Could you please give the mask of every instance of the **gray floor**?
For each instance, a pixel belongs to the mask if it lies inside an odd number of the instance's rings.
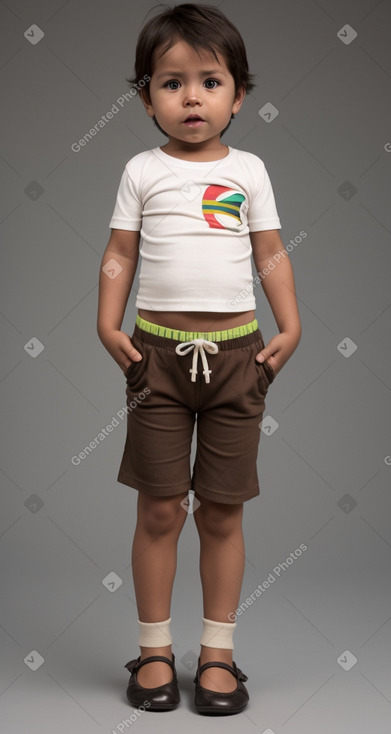
[[[390,102],[389,3],[376,0],[280,3],[226,0],[218,5],[241,30],[258,85],[231,126],[223,142],[259,155],[268,167],[295,275],[303,332],[302,343],[269,389],[258,463],[262,494],[245,505],[246,564],[233,658],[248,676],[249,707],[237,717],[200,718],[193,706],[193,680],[201,633],[202,599],[198,568],[199,543],[193,516],[189,514],[180,539],[172,609],[172,629],[182,700],[174,712],[135,714],[124,696],[129,675],[124,663],[137,655],[137,617],[130,562],[137,493],[115,481],[125,439],[124,378],[96,335],[98,272],[120,177],[126,160],[142,150],[165,143],[136,98],[126,102],[91,141],[76,153],[72,147],[126,92],[137,35],[153,2],[9,0],[0,4],[0,21],[7,30],[0,49],[0,79],[2,98],[2,259],[0,305],[3,350],[0,370],[1,454],[1,649],[0,716],[2,732],[79,733],[136,731],[211,730],[258,732],[262,734],[389,734],[391,728],[390,495],[391,476],[390,385]],[[258,323],[267,341],[277,331],[270,308],[259,286],[256,291]],[[118,421],[84,460],[72,461],[115,417]],[[135,319],[135,289],[130,298],[123,329],[130,333]],[[269,102],[279,111],[269,124],[261,115]],[[35,23],[45,35],[33,45],[30,27]]]

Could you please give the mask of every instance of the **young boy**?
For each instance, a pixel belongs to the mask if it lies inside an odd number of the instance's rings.
[[[253,154],[224,145],[220,139],[252,88],[244,44],[235,26],[215,7],[182,3],[159,14],[146,23],[137,42],[134,81],[150,80],[138,85],[146,112],[169,140],[165,145],[135,155],[125,165],[110,226],[112,232],[102,260],[97,331],[102,342],[125,375],[128,412],[127,438],[117,480],[138,490],[137,520],[132,549],[132,567],[138,614],[140,656],[125,665],[131,674],[126,694],[132,705],[152,710],[173,709],[180,701],[170,629],[170,603],[176,568],[177,542],[188,513],[185,498],[194,489],[194,518],[200,538],[200,571],[203,593],[203,626],[195,685],[196,711],[210,714],[239,713],[250,699],[243,681],[248,680],[232,659],[235,611],[239,605],[245,558],[242,528],[243,503],[260,494],[256,464],[260,430],[268,387],[299,344],[301,330],[291,265],[278,231],[281,227],[270,181],[263,161]],[[265,346],[255,315],[251,254],[280,331]],[[132,337],[120,329],[137,266],[140,235],[142,259],[136,305],[138,311]],[[195,418],[197,422],[197,453],[191,477],[189,461]]]

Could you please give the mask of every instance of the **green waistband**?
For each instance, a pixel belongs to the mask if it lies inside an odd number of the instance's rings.
[[[255,331],[258,327],[258,323],[256,318],[249,323],[225,330],[206,332],[195,332],[178,330],[163,326],[157,325],[142,318],[137,313],[136,320],[138,327],[148,332],[164,337],[180,341],[189,341],[198,338],[204,338],[213,341],[226,341],[224,340],[235,338],[249,334]]]

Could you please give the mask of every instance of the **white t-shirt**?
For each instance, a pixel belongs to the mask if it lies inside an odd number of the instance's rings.
[[[142,258],[136,307],[156,311],[186,311],[239,312],[255,309],[251,260],[252,252],[249,232],[281,228],[271,183],[263,161],[256,154],[229,147],[228,156],[216,161],[200,162],[182,160],[167,154],[158,147],[135,155],[126,165],[121,178],[114,210],[109,227],[119,229],[141,231],[140,252]]]

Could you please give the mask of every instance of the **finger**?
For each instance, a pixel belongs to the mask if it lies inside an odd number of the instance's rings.
[[[259,352],[256,356],[256,361],[261,363],[265,361],[266,358],[267,360],[267,354],[266,356],[265,352]]]
[[[142,358],[142,356],[133,345],[130,345],[130,349],[125,354],[124,352],[125,359],[127,359],[131,361],[140,361]]]
[[[143,358],[141,354],[134,349],[133,349],[131,353],[129,354],[125,354],[123,358],[127,360],[126,365],[124,361],[124,366],[121,366],[122,372],[126,372],[133,362],[138,362],[142,360]]]

